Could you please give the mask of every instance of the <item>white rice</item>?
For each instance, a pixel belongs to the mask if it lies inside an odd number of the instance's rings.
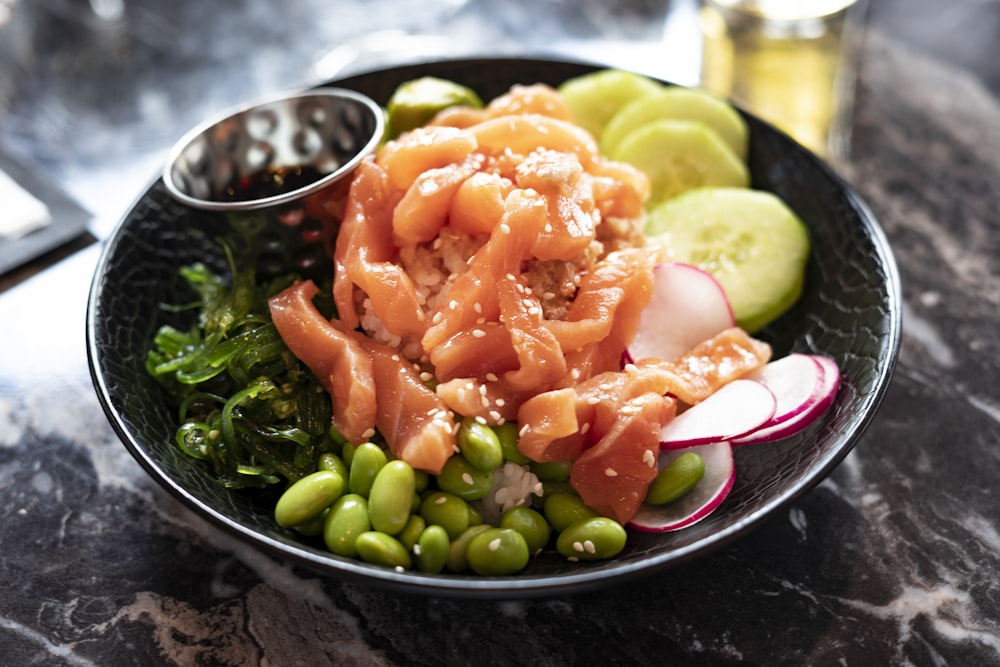
[[[504,512],[513,507],[531,505],[533,495],[541,497],[543,493],[542,483],[527,465],[521,465],[511,462],[506,462],[494,471],[494,481],[492,489],[480,503],[479,508],[485,522],[496,525]]]

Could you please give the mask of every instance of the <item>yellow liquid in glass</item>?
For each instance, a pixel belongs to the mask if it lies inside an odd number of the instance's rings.
[[[701,85],[708,90],[725,97],[779,127],[819,155],[828,156],[846,142],[847,125],[846,118],[853,86],[852,44],[845,42],[855,38],[847,9],[854,1],[834,0],[817,3],[777,0],[717,0],[703,3],[700,18],[703,40]],[[810,14],[803,13],[803,5],[824,5]]]

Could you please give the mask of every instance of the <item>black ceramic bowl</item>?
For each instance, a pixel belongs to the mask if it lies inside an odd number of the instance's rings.
[[[759,335],[773,344],[776,356],[795,351],[821,353],[835,358],[843,374],[841,391],[820,425],[805,435],[777,443],[737,449],[737,484],[723,505],[711,517],[683,531],[661,535],[631,533],[624,553],[607,562],[571,563],[556,555],[539,557],[518,575],[499,578],[402,572],[341,558],[275,525],[270,509],[254,502],[253,494],[230,492],[217,485],[207,468],[184,456],[174,443],[175,414],[144,367],[147,350],[164,316],[159,304],[184,302],[189,296],[177,268],[198,260],[223,268],[213,236],[224,226],[220,214],[190,209],[173,200],[159,181],[143,193],[107,241],[92,286],[87,317],[87,346],[94,384],[108,417],[128,449],[149,474],[195,512],[259,548],[331,576],[402,591],[442,596],[511,598],[579,592],[657,573],[723,547],[750,531],[819,483],[850,451],[870,423],[886,391],[898,351],[900,332],[900,286],[892,254],[880,227],[859,197],[820,160],[768,125],[748,115],[750,131],[749,164],[754,187],[775,192],[807,222],[813,243],[804,295],[795,308]],[[472,86],[486,100],[506,91],[512,84],[544,82],[553,85],[596,68],[592,65],[562,61],[503,58],[441,61],[374,71],[330,83],[365,93],[384,104],[397,84],[421,75],[434,75]]]

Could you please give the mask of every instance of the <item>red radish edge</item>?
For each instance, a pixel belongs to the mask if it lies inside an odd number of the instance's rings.
[[[772,418],[777,406],[777,400],[771,390],[762,383],[747,379],[738,379],[724,385],[703,401],[689,408],[667,423],[661,431],[660,442],[661,449],[680,449],[738,438],[758,429]]]
[[[648,358],[671,360],[683,355],[698,344],[735,325],[732,309],[724,290],[711,274],[693,265],[676,262],[656,264],[653,271],[653,287],[650,302],[641,315],[637,331],[625,354],[626,363]]]
[[[680,499],[663,506],[642,504],[628,526],[642,532],[659,533],[675,531],[692,525],[710,515],[727,497],[735,482],[735,465],[731,447],[728,442],[718,442],[712,444],[661,452],[657,463],[661,470],[673,460],[685,452],[696,452],[703,458],[706,472],[694,489]]]
[[[836,396],[840,382],[839,368],[832,359],[818,355],[809,355],[796,353],[768,363],[754,378],[772,390],[777,398],[778,406],[774,416],[759,428],[731,441],[733,446],[741,446],[766,443],[789,437],[804,430],[829,408]]]

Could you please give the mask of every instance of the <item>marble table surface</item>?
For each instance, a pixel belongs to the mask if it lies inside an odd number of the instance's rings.
[[[897,370],[881,410],[853,452],[823,483],[757,530],[726,549],[652,578],[578,596],[497,602],[404,596],[318,577],[241,544],[192,514],[148,478],[113,434],[91,386],[84,344],[84,303],[102,239],[154,176],[166,148],[201,116],[246,97],[308,80],[316,62],[333,68],[355,19],[372,30],[372,16],[316,12],[323,2],[176,3],[48,0],[35,3],[35,43],[44,45],[44,55],[20,64],[15,94],[0,105],[0,148],[60,185],[94,215],[88,237],[33,270],[0,281],[0,663],[14,665],[460,665],[471,664],[898,665],[1000,665],[1000,346],[997,335],[1000,276],[1000,101],[971,74],[911,49],[873,24],[862,63],[851,158],[838,167],[882,222],[898,261],[905,303],[902,347]],[[528,23],[529,4],[473,2],[437,25],[452,45],[475,42],[496,51],[553,48],[552,33],[608,62],[649,64],[661,47],[664,2],[633,2],[613,16],[601,2],[557,3]],[[410,40],[413,48],[439,48],[440,39]],[[427,30],[412,16],[405,28]]]

